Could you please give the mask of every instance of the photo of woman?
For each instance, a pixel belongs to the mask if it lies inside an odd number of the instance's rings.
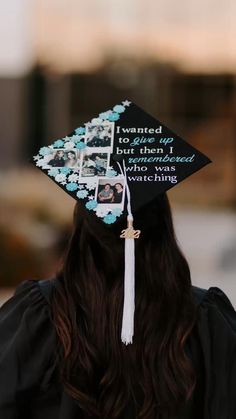
[[[108,183],[106,184],[105,184],[103,189],[98,193],[98,202],[101,203],[109,203],[113,202],[114,194],[114,192],[110,184]]]
[[[47,163],[49,165],[53,167],[64,167],[65,165],[65,154],[63,150],[57,150],[54,154],[53,158]]]
[[[116,183],[114,186],[114,190],[113,201],[111,202],[116,203],[120,203],[122,202],[123,192],[123,185],[120,183]]]
[[[71,150],[66,153],[67,160],[66,158],[65,163],[65,167],[74,168],[74,167],[78,167],[78,160],[76,152],[72,150]]]

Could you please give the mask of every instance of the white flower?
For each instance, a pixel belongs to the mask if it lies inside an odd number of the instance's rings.
[[[76,195],[79,199],[83,199],[87,197],[88,193],[88,191],[84,189],[85,190],[79,190]]]
[[[67,136],[63,138],[62,138],[65,142],[66,140],[66,142],[71,140],[72,139],[68,136]]]
[[[88,198],[89,200],[93,200],[94,199],[94,195],[89,195]]]
[[[67,183],[67,181],[66,181],[59,182],[63,185],[66,185]]]
[[[72,141],[67,141],[69,142],[65,142],[64,147],[66,149],[70,149],[75,147],[75,143]]]
[[[123,106],[130,106],[131,102],[131,101],[126,100],[122,102]]]
[[[35,161],[39,160],[41,156],[39,154],[35,156],[33,156],[34,161]]]
[[[112,214],[118,217],[120,217],[121,216],[123,211],[122,212],[122,208],[117,207],[112,209]]]
[[[61,183],[65,181],[66,181],[66,175],[64,174],[59,174],[55,176],[55,180],[59,183]]]
[[[92,180],[88,182],[87,181],[86,188],[90,191],[96,188],[97,184],[97,181],[96,180]]]
[[[103,122],[104,121],[100,118],[93,118],[91,121],[92,124],[102,124]]]
[[[69,176],[68,178],[69,182],[77,182],[78,178],[79,180],[79,175],[74,173],[70,175]]]
[[[96,215],[99,217],[103,217],[108,214],[110,210],[109,208],[99,207],[97,208],[96,209]]]
[[[95,209],[97,217],[102,218],[103,218],[103,215],[99,214],[96,210],[97,209]]]
[[[37,161],[36,164],[37,167],[41,167],[45,168],[47,165],[47,161],[45,159],[41,159]]]

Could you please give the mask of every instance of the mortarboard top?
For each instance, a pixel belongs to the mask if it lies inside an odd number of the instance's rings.
[[[159,194],[165,192],[209,163],[210,159],[189,144],[159,121],[130,101],[126,100],[111,109],[101,113],[90,121],[77,128],[68,136],[55,140],[51,145],[40,148],[39,153],[31,159],[33,163],[76,200],[83,202],[88,211],[93,211],[108,224],[114,223],[122,214],[126,214],[125,205],[125,189],[124,166],[126,170],[126,178],[130,190],[132,211],[136,210],[155,198]]]

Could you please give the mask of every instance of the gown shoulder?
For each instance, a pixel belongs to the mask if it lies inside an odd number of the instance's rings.
[[[236,417],[236,400],[235,396],[236,380],[236,313],[234,308],[228,297],[220,288],[212,287],[207,290],[203,290],[193,287],[193,293],[196,300],[196,294],[201,294],[201,298],[198,302],[198,306],[196,324],[193,332],[192,347],[193,353],[198,346],[198,356],[201,357],[201,365],[203,381],[201,390],[204,394],[204,412],[203,417],[213,419],[227,418],[232,419]]]
[[[230,300],[223,290],[217,287],[211,287],[207,290],[197,287],[193,287],[193,294],[196,301],[199,307],[198,314],[198,322],[200,323],[203,321],[208,324],[212,326],[216,324],[224,326],[224,330],[229,332],[236,333],[236,312]]]
[[[40,289],[38,281],[32,280],[26,280],[17,287],[14,294],[0,309],[0,413],[0,417],[4,417],[5,411],[9,412],[9,418],[14,416],[10,414],[11,409],[16,409],[18,404],[25,402],[41,389],[46,391],[56,366],[55,361],[55,349],[56,339],[51,318],[50,307]]]

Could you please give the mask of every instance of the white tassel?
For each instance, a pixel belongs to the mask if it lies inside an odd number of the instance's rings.
[[[125,187],[127,198],[127,206],[128,218],[127,216],[128,225],[127,229],[122,231],[121,237],[125,238],[125,263],[124,286],[124,298],[123,313],[122,322],[121,339],[123,343],[127,345],[132,343],[133,339],[134,331],[134,323],[135,301],[135,247],[134,240],[140,236],[140,230],[133,230],[133,219],[131,207],[131,199],[129,187],[127,181],[125,163],[123,159],[123,171],[119,162],[117,162],[121,172],[124,176],[125,180]]]
[[[134,322],[135,300],[135,257],[134,238],[125,238],[125,266],[124,289],[124,300],[123,313],[122,324],[121,339],[123,343],[127,345],[132,343],[134,332]]]

